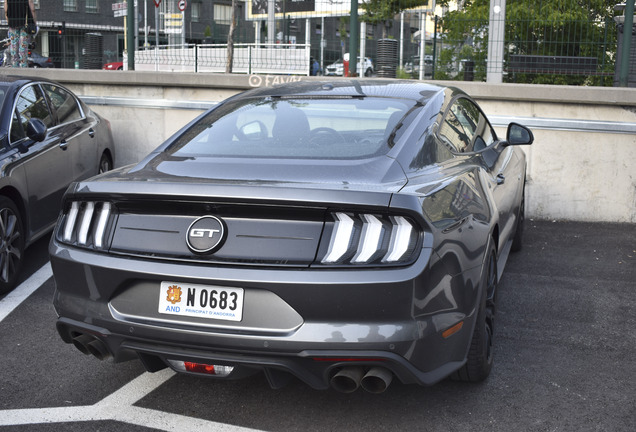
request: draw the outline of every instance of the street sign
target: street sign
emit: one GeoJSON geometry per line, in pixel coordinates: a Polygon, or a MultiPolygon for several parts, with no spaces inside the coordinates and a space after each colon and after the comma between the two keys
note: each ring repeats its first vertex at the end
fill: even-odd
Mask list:
{"type": "Polygon", "coordinates": [[[183,26],[183,18],[181,13],[176,13],[172,14],[164,14],[164,29],[165,33],[174,34],[181,34],[183,26]]]}
{"type": "Polygon", "coordinates": [[[180,11],[182,12],[186,9],[187,5],[187,4],[186,0],[180,0],[178,6],[180,11]]]}
{"type": "Polygon", "coordinates": [[[154,0],[155,6],[158,8],[160,5],[162,0],[154,0]]]}
{"type": "Polygon", "coordinates": [[[121,2],[117,3],[113,3],[112,6],[112,10],[115,18],[116,17],[120,17],[127,16],[127,3],[125,2],[121,2]]]}

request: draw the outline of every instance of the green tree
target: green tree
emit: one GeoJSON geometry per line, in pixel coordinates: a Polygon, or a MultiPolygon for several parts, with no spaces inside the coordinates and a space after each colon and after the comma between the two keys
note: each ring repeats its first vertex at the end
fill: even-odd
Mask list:
{"type": "Polygon", "coordinates": [[[416,7],[428,5],[429,0],[364,0],[360,7],[364,10],[364,15],[361,16],[360,19],[370,24],[379,25],[383,25],[383,38],[387,37],[388,30],[389,25],[397,14],[404,10],[416,7]]]}
{"type": "MultiPolygon", "coordinates": [[[[524,74],[508,75],[506,79],[510,81],[532,83],[569,84],[599,84],[603,73],[612,74],[616,50],[616,31],[611,19],[615,13],[613,8],[616,0],[507,0],[506,5],[505,44],[504,57],[506,61],[511,54],[584,57],[596,57],[599,65],[598,74],[590,76],[547,74],[524,74]]],[[[454,50],[456,60],[462,60],[467,51],[464,47],[469,44],[472,48],[471,54],[476,66],[475,73],[476,79],[484,78],[487,52],[490,0],[466,0],[461,9],[447,14],[441,22],[446,43],[445,48],[454,50]]],[[[449,0],[442,0],[437,3],[444,5],[449,0]]]]}

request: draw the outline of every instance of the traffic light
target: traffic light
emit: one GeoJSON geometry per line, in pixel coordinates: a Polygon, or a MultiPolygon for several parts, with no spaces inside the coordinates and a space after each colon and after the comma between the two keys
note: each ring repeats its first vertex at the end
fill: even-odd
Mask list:
{"type": "Polygon", "coordinates": [[[60,25],[58,25],[57,35],[60,40],[65,33],[65,22],[61,22],[63,23],[60,25]]]}

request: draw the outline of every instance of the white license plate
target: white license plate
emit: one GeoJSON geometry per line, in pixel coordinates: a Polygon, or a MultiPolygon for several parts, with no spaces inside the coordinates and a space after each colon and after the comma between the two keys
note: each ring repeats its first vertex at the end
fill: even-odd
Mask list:
{"type": "Polygon", "coordinates": [[[223,287],[172,282],[162,282],[159,294],[159,300],[158,313],[191,317],[198,317],[234,321],[242,321],[244,292],[242,288],[223,287]]]}

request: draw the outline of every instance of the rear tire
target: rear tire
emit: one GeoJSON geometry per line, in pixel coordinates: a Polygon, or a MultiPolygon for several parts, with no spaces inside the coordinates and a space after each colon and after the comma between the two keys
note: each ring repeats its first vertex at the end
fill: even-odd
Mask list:
{"type": "Polygon", "coordinates": [[[106,152],[102,154],[99,164],[98,173],[100,174],[104,173],[113,169],[113,163],[109,155],[106,152]]]}
{"type": "Polygon", "coordinates": [[[482,295],[479,309],[468,355],[466,364],[452,375],[452,378],[459,381],[472,382],[480,382],[486,379],[489,375],[491,371],[493,363],[493,336],[497,289],[497,265],[496,252],[492,242],[489,247],[482,284],[482,295]]]}
{"type": "Polygon", "coordinates": [[[522,195],[516,228],[511,247],[511,252],[518,252],[522,250],[523,240],[523,235],[525,220],[525,186],[522,195]]]}
{"type": "Polygon", "coordinates": [[[0,196],[0,294],[4,294],[14,288],[22,265],[24,248],[25,242],[22,223],[19,211],[13,201],[8,198],[0,196]]]}

